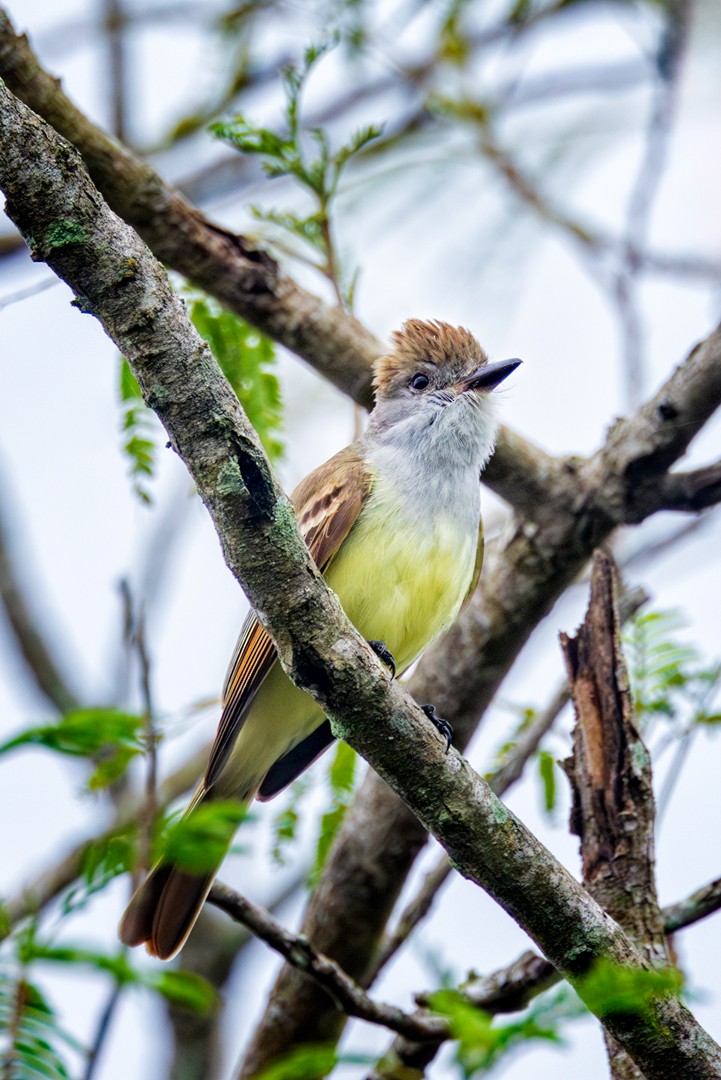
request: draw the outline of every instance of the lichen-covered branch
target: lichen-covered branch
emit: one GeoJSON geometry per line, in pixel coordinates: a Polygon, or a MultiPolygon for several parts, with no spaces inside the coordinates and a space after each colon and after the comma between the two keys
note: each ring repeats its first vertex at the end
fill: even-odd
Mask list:
{"type": "MultiPolygon", "coordinates": [[[[276,485],[265,456],[234,395],[170,289],[160,267],[134,233],[110,212],[92,185],[77,152],[0,85],[0,118],[4,134],[0,170],[0,184],[7,195],[7,211],[30,242],[35,257],[44,259],[76,291],[78,307],[94,313],[131,364],[148,404],[160,415],[173,445],[189,468],[218,531],[226,561],[273,635],[281,662],[297,684],[322,704],[336,733],[356,748],[407,802],[426,828],[440,840],[461,873],[486,889],[527,931],[557,968],[583,992],[582,978],[597,958],[637,968],[643,962],[627,937],[529,831],[504,807],[458,752],[449,752],[406,691],[388,677],[371,650],[353,629],[318,573],[299,534],[289,502],[276,485]]],[[[700,1078],[721,1076],[721,1051],[676,997],[653,1000],[651,1018],[636,1016],[620,1030],[613,1015],[603,1021],[652,1080],[669,1080],[690,1068],[700,1078]]]]}

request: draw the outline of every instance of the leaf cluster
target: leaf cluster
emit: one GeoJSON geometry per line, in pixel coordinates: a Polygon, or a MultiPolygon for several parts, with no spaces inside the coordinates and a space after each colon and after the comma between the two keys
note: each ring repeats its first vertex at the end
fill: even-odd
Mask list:
{"type": "Polygon", "coordinates": [[[145,406],[139,384],[124,357],[120,357],[119,378],[119,396],[121,407],[122,452],[126,458],[134,495],[143,503],[149,505],[153,502],[147,483],[155,474],[158,423],[154,413],[145,406]]]}
{"type": "Polygon", "coordinates": [[[662,719],[687,729],[700,725],[711,726],[721,723],[721,713],[711,705],[721,682],[721,665],[718,661],[708,664],[696,647],[680,641],[679,633],[684,627],[684,620],[675,611],[651,611],[636,614],[624,638],[635,716],[641,725],[647,727],[656,719],[662,719]]]}
{"type": "Polygon", "coordinates": [[[278,461],[283,455],[284,447],[279,435],[282,428],[283,409],[279,380],[275,370],[276,362],[275,344],[243,320],[226,310],[205,294],[187,291],[186,298],[189,315],[199,334],[206,341],[272,461],[278,461]]]}
{"type": "Polygon", "coordinates": [[[285,97],[284,129],[280,131],[255,124],[242,114],[237,114],[234,119],[219,121],[210,126],[211,132],[245,154],[260,157],[264,172],[269,178],[290,177],[312,196],[314,209],[305,215],[289,210],[263,210],[256,206],[251,210],[258,219],[272,224],[308,244],[323,261],[315,264],[334,284],[340,296],[341,292],[330,222],[330,208],[346,165],[367,146],[382,135],[382,125],[366,125],[354,132],[345,144],[334,150],[325,129],[317,127],[305,128],[301,121],[300,111],[301,93],[313,68],[338,40],[334,38],[306,49],[302,66],[287,66],[282,74],[285,97]]]}
{"type": "Polygon", "coordinates": [[[7,965],[0,968],[0,1074],[4,1080],[26,1080],[30,1077],[44,1077],[48,1080],[71,1080],[64,1055],[67,1048],[78,1049],[78,1044],[58,1023],[55,1013],[37,986],[26,978],[24,970],[17,974],[7,965]]]}
{"type": "Polygon", "coordinates": [[[557,997],[542,997],[517,1020],[509,1023],[498,1023],[497,1018],[473,1005],[456,989],[442,989],[432,995],[429,1002],[431,1009],[448,1020],[453,1037],[457,1041],[456,1060],[464,1080],[489,1071],[511,1048],[534,1041],[540,1040],[561,1043],[557,1028],[562,1012],[558,1007],[557,997]]]}
{"type": "Polygon", "coordinates": [[[202,803],[180,817],[172,816],[162,820],[156,832],[153,847],[153,860],[171,862],[188,871],[200,874],[215,869],[226,855],[235,833],[242,822],[248,817],[246,807],[238,801],[224,800],[202,803]]]}
{"type": "Polygon", "coordinates": [[[144,750],[143,735],[144,717],[112,708],[89,708],[69,711],[56,722],[26,729],[0,746],[0,755],[26,745],[40,746],[63,755],[90,759],[95,762],[95,767],[87,783],[91,791],[102,790],[119,779],[124,773],[132,759],[144,750]]]}

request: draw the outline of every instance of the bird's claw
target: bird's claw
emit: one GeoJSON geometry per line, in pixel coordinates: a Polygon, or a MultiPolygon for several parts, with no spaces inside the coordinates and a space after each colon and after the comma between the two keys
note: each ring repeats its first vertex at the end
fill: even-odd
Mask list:
{"type": "Polygon", "coordinates": [[[390,671],[392,678],[396,676],[396,667],[394,657],[383,640],[369,640],[368,643],[380,660],[387,666],[390,671]]]}
{"type": "Polygon", "coordinates": [[[453,729],[450,723],[436,714],[435,707],[431,704],[421,705],[423,711],[438,731],[446,740],[446,753],[448,753],[451,745],[453,734],[453,729]]]}

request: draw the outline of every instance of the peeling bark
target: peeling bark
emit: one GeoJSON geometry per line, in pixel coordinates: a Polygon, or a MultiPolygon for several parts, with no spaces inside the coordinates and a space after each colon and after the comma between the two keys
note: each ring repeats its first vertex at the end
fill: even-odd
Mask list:
{"type": "MultiPolygon", "coordinates": [[[[594,555],[590,602],[585,619],[575,637],[560,635],[576,717],[572,756],[564,764],[572,789],[571,830],[580,837],[584,885],[605,910],[628,932],[640,952],[657,968],[672,964],[666,945],[663,917],[656,894],[654,833],[655,813],[650,758],[633,719],[629,684],[621,646],[614,563],[609,555],[599,550],[594,555]]],[[[615,1080],[643,1080],[643,1074],[613,1038],[605,1033],[611,1073],[615,1080]]]]}

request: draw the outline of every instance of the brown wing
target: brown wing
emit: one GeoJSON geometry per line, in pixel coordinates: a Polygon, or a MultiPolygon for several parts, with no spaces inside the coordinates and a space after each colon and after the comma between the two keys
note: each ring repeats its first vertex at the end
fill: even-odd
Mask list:
{"type": "Polygon", "coordinates": [[[483,522],[481,517],[479,525],[478,545],[477,547],[476,558],[473,575],[468,591],[463,601],[462,608],[466,606],[477,587],[479,580],[483,562],[484,550],[484,539],[483,522]]]}
{"type": "MultiPolygon", "coordinates": [[[[348,446],[307,476],[291,495],[298,519],[300,530],[319,569],[324,569],[352,528],[371,489],[372,475],[354,446],[348,446]]],[[[223,689],[223,710],[215,740],[211,749],[204,781],[205,790],[214,783],[223,767],[257,692],[276,659],[276,652],[270,637],[260,623],[252,610],[245,621],[229,666],[223,689]]]]}

